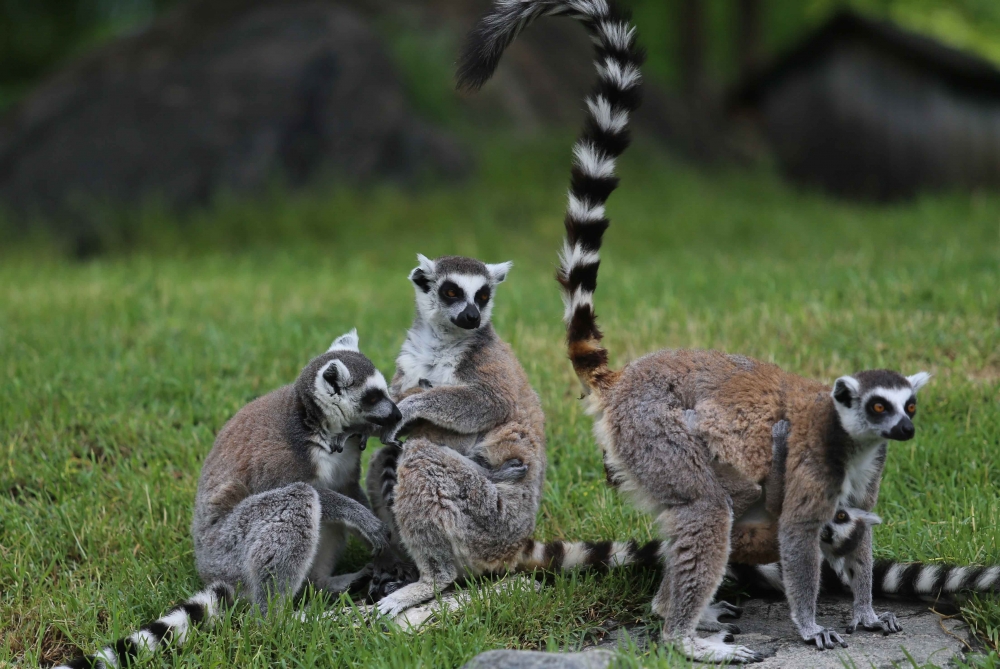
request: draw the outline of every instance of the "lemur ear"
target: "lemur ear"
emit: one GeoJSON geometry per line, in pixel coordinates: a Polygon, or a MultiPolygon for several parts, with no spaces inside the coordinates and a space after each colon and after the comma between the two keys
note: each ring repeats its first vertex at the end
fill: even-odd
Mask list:
{"type": "Polygon", "coordinates": [[[331,352],[341,350],[359,352],[359,340],[356,328],[354,328],[350,331],[342,335],[334,340],[327,352],[331,352]]]}
{"type": "Polygon", "coordinates": [[[928,382],[931,377],[929,373],[923,371],[916,374],[907,377],[907,378],[911,385],[913,392],[915,393],[928,382]]]}
{"type": "Polygon", "coordinates": [[[859,399],[860,384],[853,376],[843,376],[836,380],[832,393],[834,400],[850,409],[854,400],[859,399]]]}
{"type": "Polygon", "coordinates": [[[870,526],[879,525],[883,522],[880,516],[871,512],[858,509],[852,509],[850,513],[851,516],[861,520],[870,526]]]}
{"type": "Polygon", "coordinates": [[[345,365],[339,360],[333,360],[323,368],[321,374],[323,380],[333,393],[340,394],[345,386],[350,385],[352,379],[349,371],[345,365]]]}
{"type": "Polygon", "coordinates": [[[494,284],[498,284],[503,282],[513,265],[513,261],[502,262],[504,263],[490,264],[486,264],[486,267],[491,277],[494,284]]]}
{"type": "Polygon", "coordinates": [[[417,254],[419,265],[411,271],[408,278],[411,282],[425,293],[429,292],[430,288],[431,279],[434,275],[436,270],[436,264],[431,260],[421,254],[417,254]]]}

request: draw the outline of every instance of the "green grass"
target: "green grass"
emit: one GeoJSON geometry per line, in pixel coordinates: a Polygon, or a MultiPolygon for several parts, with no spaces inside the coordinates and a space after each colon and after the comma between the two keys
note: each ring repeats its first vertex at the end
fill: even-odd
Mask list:
{"type": "MultiPolygon", "coordinates": [[[[479,175],[454,188],[264,195],[255,202],[221,201],[211,210],[172,221],[158,209],[107,221],[111,254],[88,264],[67,264],[54,246],[9,245],[0,267],[0,665],[62,659],[77,645],[90,651],[160,613],[198,587],[188,529],[199,468],[217,429],[247,400],[294,379],[302,365],[339,334],[357,325],[363,348],[388,375],[412,314],[412,294],[406,278],[416,254],[464,253],[495,262],[513,258],[516,267],[497,295],[496,328],[515,348],[547,410],[550,467],[537,530],[539,538],[649,538],[651,524],[605,487],[601,462],[562,345],[561,306],[552,276],[560,235],[568,140],[547,148],[507,142],[484,152],[479,175]]],[[[614,196],[597,306],[616,365],[661,346],[716,347],[773,361],[792,371],[830,381],[840,374],[877,366],[936,375],[921,395],[915,441],[892,445],[878,511],[886,520],[875,532],[879,557],[1000,563],[1000,409],[1000,197],[942,197],[889,208],[849,205],[791,191],[767,175],[694,173],[650,152],[638,151],[625,160],[622,189],[614,196]]],[[[519,592],[500,604],[480,602],[415,636],[349,626],[342,617],[304,624],[278,615],[261,622],[242,614],[155,664],[174,666],[456,666],[481,650],[499,647],[550,648],[580,645],[611,618],[621,623],[649,618],[654,574],[561,575],[539,595],[519,592]]],[[[984,598],[968,606],[965,616],[995,648],[999,640],[1000,602],[984,598]]],[[[675,665],[666,648],[632,655],[644,665],[675,665]]],[[[352,566],[366,559],[359,544],[350,552],[352,566]]]]}

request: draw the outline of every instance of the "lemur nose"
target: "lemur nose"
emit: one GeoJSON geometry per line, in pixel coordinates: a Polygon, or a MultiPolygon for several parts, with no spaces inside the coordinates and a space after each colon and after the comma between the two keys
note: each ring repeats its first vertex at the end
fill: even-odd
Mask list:
{"type": "Polygon", "coordinates": [[[458,326],[464,329],[474,329],[479,326],[481,319],[480,311],[475,305],[469,304],[460,314],[452,320],[458,326]]]}
{"type": "Polygon", "coordinates": [[[369,418],[370,422],[380,426],[385,426],[394,425],[400,421],[402,417],[398,407],[394,404],[392,404],[391,412],[384,416],[374,415],[369,418]]]}
{"type": "Polygon", "coordinates": [[[909,418],[904,417],[890,430],[889,437],[894,440],[905,441],[911,439],[915,434],[915,428],[909,418]]]}

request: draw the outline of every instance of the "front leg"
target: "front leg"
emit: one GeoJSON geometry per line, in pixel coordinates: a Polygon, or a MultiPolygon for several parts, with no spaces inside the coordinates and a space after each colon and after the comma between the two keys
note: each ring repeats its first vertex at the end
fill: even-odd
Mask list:
{"type": "Polygon", "coordinates": [[[822,522],[802,519],[802,521],[782,522],[779,529],[779,546],[783,581],[792,619],[806,643],[815,643],[818,649],[832,649],[837,644],[848,647],[839,634],[816,623],[816,609],[820,580],[821,552],[819,542],[819,534],[822,522]]]}
{"type": "Polygon", "coordinates": [[[508,421],[510,416],[513,403],[497,389],[482,385],[433,387],[417,394],[405,397],[397,404],[403,419],[382,434],[382,443],[395,443],[398,436],[416,421],[424,420],[434,425],[459,434],[479,434],[490,430],[508,421]]]}
{"type": "Polygon", "coordinates": [[[853,595],[853,618],[846,631],[851,635],[858,626],[870,631],[882,631],[884,635],[901,631],[901,626],[894,613],[887,611],[877,615],[873,608],[872,599],[873,558],[872,553],[872,530],[870,526],[864,525],[863,536],[854,551],[845,557],[843,568],[850,583],[853,595]]]}

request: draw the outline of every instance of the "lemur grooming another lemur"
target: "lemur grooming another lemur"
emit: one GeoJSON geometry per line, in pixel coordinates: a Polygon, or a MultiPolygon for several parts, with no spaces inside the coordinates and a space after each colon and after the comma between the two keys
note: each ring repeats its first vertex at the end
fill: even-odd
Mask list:
{"type": "Polygon", "coordinates": [[[337,595],[368,575],[368,571],[332,576],[350,530],[360,535],[378,555],[389,543],[388,528],[373,514],[360,485],[360,454],[370,431],[398,422],[401,412],[389,398],[384,377],[359,350],[357,334],[353,330],[335,340],[327,352],[309,362],[295,382],[264,395],[242,408],[220,431],[202,469],[196,497],[192,530],[197,571],[208,587],[157,620],[89,657],[79,657],[66,667],[123,667],[141,652],[152,652],[165,642],[183,643],[193,623],[211,624],[237,598],[246,598],[265,615],[270,602],[297,594],[307,582],[329,595],[337,595]]]}
{"type": "MultiPolygon", "coordinates": [[[[546,14],[568,14],[584,23],[597,47],[598,86],[586,101],[590,116],[576,145],[559,278],[563,293],[569,355],[589,401],[611,479],[654,516],[668,540],[663,582],[653,601],[653,611],[665,619],[662,637],[694,660],[752,662],[763,658],[754,650],[725,643],[724,636],[701,638],[694,633],[725,573],[735,526],[738,533],[746,512],[756,528],[776,528],[785,593],[801,637],[822,649],[845,644],[839,634],[815,623],[821,561],[820,533],[841,506],[871,510],[877,499],[888,440],[912,439],[917,390],[930,378],[924,372],[909,377],[882,369],[840,377],[832,387],[782,371],[775,365],[717,351],[663,350],[638,359],[619,371],[610,369],[593,307],[602,237],[609,224],[604,204],[617,185],[615,162],[630,142],[626,125],[639,103],[642,56],[628,15],[611,0],[499,0],[473,31],[459,64],[459,86],[478,89],[493,73],[505,48],[531,21],[546,14]],[[764,488],[772,471],[772,426],[784,419],[791,421],[781,499],[768,504],[764,488]]],[[[900,629],[893,613],[876,614],[871,605],[873,562],[869,527],[852,552],[846,556],[855,602],[851,625],[891,632],[900,629]]]]}
{"type": "Polygon", "coordinates": [[[372,458],[366,483],[375,510],[386,523],[394,526],[395,553],[412,559],[419,573],[418,581],[399,587],[394,565],[379,561],[373,580],[373,596],[382,596],[377,605],[381,614],[394,615],[433,596],[461,576],[497,571],[513,564],[534,529],[546,469],[544,418],[539,399],[509,345],[499,338],[491,323],[494,294],[510,270],[510,263],[486,264],[471,258],[448,256],[432,260],[419,255],[419,265],[408,275],[416,294],[416,315],[397,360],[397,369],[390,388],[403,418],[382,437],[390,445],[401,431],[410,435],[402,446],[387,446],[372,458]]]}

